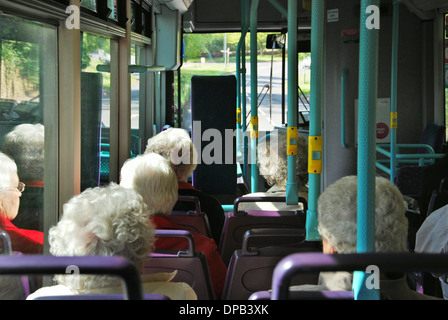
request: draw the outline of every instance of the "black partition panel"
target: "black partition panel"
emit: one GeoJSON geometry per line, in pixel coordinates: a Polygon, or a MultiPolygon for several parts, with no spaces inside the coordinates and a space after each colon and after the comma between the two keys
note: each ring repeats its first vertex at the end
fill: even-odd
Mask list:
{"type": "Polygon", "coordinates": [[[82,72],[81,75],[81,135],[81,190],[91,187],[95,187],[99,185],[100,179],[100,152],[101,130],[101,116],[103,79],[101,73],[92,73],[82,72]]]}
{"type": "Polygon", "coordinates": [[[198,165],[193,174],[193,183],[194,187],[210,194],[224,194],[235,195],[237,187],[236,152],[236,77],[232,75],[224,76],[193,76],[191,80],[192,126],[192,138],[198,152],[198,165]]]}

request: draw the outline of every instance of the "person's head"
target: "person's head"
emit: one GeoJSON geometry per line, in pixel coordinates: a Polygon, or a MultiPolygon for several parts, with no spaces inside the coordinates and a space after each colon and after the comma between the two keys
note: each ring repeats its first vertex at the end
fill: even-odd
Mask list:
{"type": "MultiPolygon", "coordinates": [[[[318,199],[318,230],[322,238],[324,245],[324,252],[329,253],[355,253],[357,250],[357,176],[346,176],[327,187],[318,199]]],[[[375,250],[378,252],[403,252],[407,251],[407,238],[408,222],[405,214],[406,210],[402,195],[396,186],[395,186],[388,180],[382,177],[376,177],[375,182],[375,250]]]]}
{"type": "Polygon", "coordinates": [[[197,166],[197,151],[187,131],[180,128],[168,128],[148,140],[145,153],[151,153],[151,152],[159,154],[169,159],[179,182],[186,182],[189,177],[197,166]]]}
{"type": "MultiPolygon", "coordinates": [[[[63,215],[59,222],[49,230],[50,253],[56,256],[86,256],[90,255],[105,256],[123,256],[135,264],[138,269],[142,268],[142,264],[152,250],[154,239],[154,227],[149,219],[150,211],[143,201],[141,196],[133,190],[123,188],[112,182],[109,186],[90,188],[73,197],[63,206],[63,215]]],[[[57,281],[75,290],[87,290],[91,288],[98,288],[112,286],[119,284],[119,279],[98,275],[85,275],[80,278],[69,276],[56,276],[57,281]]]]}
{"type": "MultiPolygon", "coordinates": [[[[277,130],[268,136],[260,140],[257,149],[257,160],[260,173],[266,180],[269,185],[284,186],[286,188],[288,167],[287,152],[287,135],[285,130],[277,130]]],[[[308,183],[308,150],[306,138],[299,134],[297,141],[296,172],[299,187],[304,186],[308,183]]]]}
{"type": "Polygon", "coordinates": [[[144,201],[155,214],[170,215],[178,197],[178,184],[177,179],[168,159],[156,153],[146,153],[133,158],[129,159],[122,165],[121,174],[120,186],[127,188],[134,189],[142,196],[144,201]]]}
{"type": "Polygon", "coordinates": [[[11,221],[17,216],[19,208],[20,202],[20,198],[22,194],[19,190],[18,187],[20,183],[19,178],[17,172],[17,167],[14,161],[8,156],[0,152],[0,214],[4,216],[7,220],[11,221]]]}
{"type": "Polygon", "coordinates": [[[21,124],[16,126],[13,130],[6,135],[2,149],[4,153],[12,157],[15,161],[17,165],[19,175],[23,181],[43,181],[44,153],[44,126],[41,124],[21,124]]]}

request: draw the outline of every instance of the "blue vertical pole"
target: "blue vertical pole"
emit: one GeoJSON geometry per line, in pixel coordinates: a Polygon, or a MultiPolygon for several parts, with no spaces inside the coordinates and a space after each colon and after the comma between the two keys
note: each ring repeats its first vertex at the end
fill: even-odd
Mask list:
{"type": "Polygon", "coordinates": [[[346,80],[348,71],[345,67],[342,71],[341,76],[341,141],[342,147],[346,149],[348,148],[347,144],[345,140],[345,116],[346,110],[345,112],[346,106],[346,89],[347,85],[346,84],[346,80]]]}
{"type": "Polygon", "coordinates": [[[398,69],[398,49],[399,27],[399,7],[402,0],[395,0],[393,6],[393,26],[392,41],[391,82],[391,118],[390,123],[391,133],[390,154],[391,152],[390,161],[390,182],[395,183],[396,170],[397,164],[397,143],[396,145],[397,129],[398,124],[397,121],[397,85],[398,81],[397,77],[398,69]]]}
{"type": "Polygon", "coordinates": [[[258,75],[257,70],[257,32],[258,16],[257,18],[259,0],[252,0],[250,10],[250,53],[251,75],[251,193],[257,192],[258,188],[258,168],[256,158],[257,160],[258,129],[258,98],[257,94],[258,88],[258,83],[257,79],[258,75]]]}
{"type": "MultiPolygon", "coordinates": [[[[242,74],[242,112],[242,128],[244,134],[247,130],[246,113],[247,98],[246,85],[246,45],[245,40],[242,45],[242,67],[243,65],[242,74]]],[[[247,180],[248,151],[248,141],[245,135],[243,135],[243,156],[244,160],[243,173],[244,176],[247,180]]],[[[244,19],[245,23],[246,34],[247,36],[247,31],[249,27],[250,0],[244,0],[245,10],[244,8],[245,15],[244,19]]]]}
{"type": "Polygon", "coordinates": [[[297,111],[298,113],[297,105],[298,75],[297,39],[297,10],[298,6],[296,0],[288,0],[288,8],[287,12],[288,22],[288,90],[287,135],[288,139],[287,144],[287,163],[288,167],[287,174],[286,197],[286,204],[298,204],[298,198],[297,169],[296,167],[297,147],[297,111]]]}
{"type": "MultiPolygon", "coordinates": [[[[357,195],[357,251],[360,253],[371,252],[375,252],[375,185],[376,133],[376,113],[378,70],[378,52],[379,30],[372,26],[372,16],[375,20],[380,18],[379,10],[380,0],[361,0],[360,42],[359,83],[358,144],[358,172],[357,195]]],[[[378,299],[379,295],[376,289],[367,289],[366,285],[367,275],[362,271],[358,271],[354,273],[353,286],[356,299],[361,300],[374,299],[378,299]]]]}
{"type": "Polygon", "coordinates": [[[310,118],[309,145],[309,182],[308,205],[306,224],[306,237],[308,241],[315,241],[321,239],[317,229],[318,224],[317,215],[317,200],[320,194],[321,185],[322,153],[321,120],[323,92],[324,50],[325,3],[324,0],[312,1],[311,42],[311,62],[312,60],[311,72],[310,118]]]}
{"type": "Polygon", "coordinates": [[[244,132],[246,131],[246,105],[245,101],[246,89],[245,91],[246,83],[245,48],[245,41],[248,28],[247,21],[247,15],[249,0],[242,0],[241,5],[241,34],[236,51],[236,64],[237,86],[237,150],[238,154],[243,155],[243,177],[246,173],[247,159],[247,148],[245,144],[244,132]],[[241,58],[241,51],[243,54],[243,58],[241,58]],[[241,61],[242,59],[242,68],[241,65],[241,61]]]}

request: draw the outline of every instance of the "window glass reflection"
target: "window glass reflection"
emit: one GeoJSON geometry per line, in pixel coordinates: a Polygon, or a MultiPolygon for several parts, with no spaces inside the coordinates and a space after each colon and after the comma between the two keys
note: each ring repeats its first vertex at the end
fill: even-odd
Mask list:
{"type": "Polygon", "coordinates": [[[107,66],[110,66],[110,39],[105,37],[83,32],[82,37],[81,62],[82,63],[81,86],[81,190],[91,187],[94,187],[109,181],[109,153],[110,142],[109,138],[110,124],[110,73],[97,70],[107,70],[107,66]]]}

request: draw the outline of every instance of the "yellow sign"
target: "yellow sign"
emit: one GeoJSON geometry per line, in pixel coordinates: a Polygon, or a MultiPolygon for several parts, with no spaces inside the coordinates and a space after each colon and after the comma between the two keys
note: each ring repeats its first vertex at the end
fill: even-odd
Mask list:
{"type": "Polygon", "coordinates": [[[322,136],[309,136],[309,140],[308,163],[308,172],[312,174],[320,174],[322,171],[322,136]]]}
{"type": "Polygon", "coordinates": [[[288,127],[287,130],[287,155],[297,155],[297,148],[298,132],[297,127],[288,127]]]}
{"type": "Polygon", "coordinates": [[[396,112],[391,112],[390,128],[393,129],[397,129],[398,123],[398,113],[396,112]]]}
{"type": "Polygon", "coordinates": [[[257,139],[258,137],[258,117],[251,117],[251,138],[253,139],[257,139]]]}

